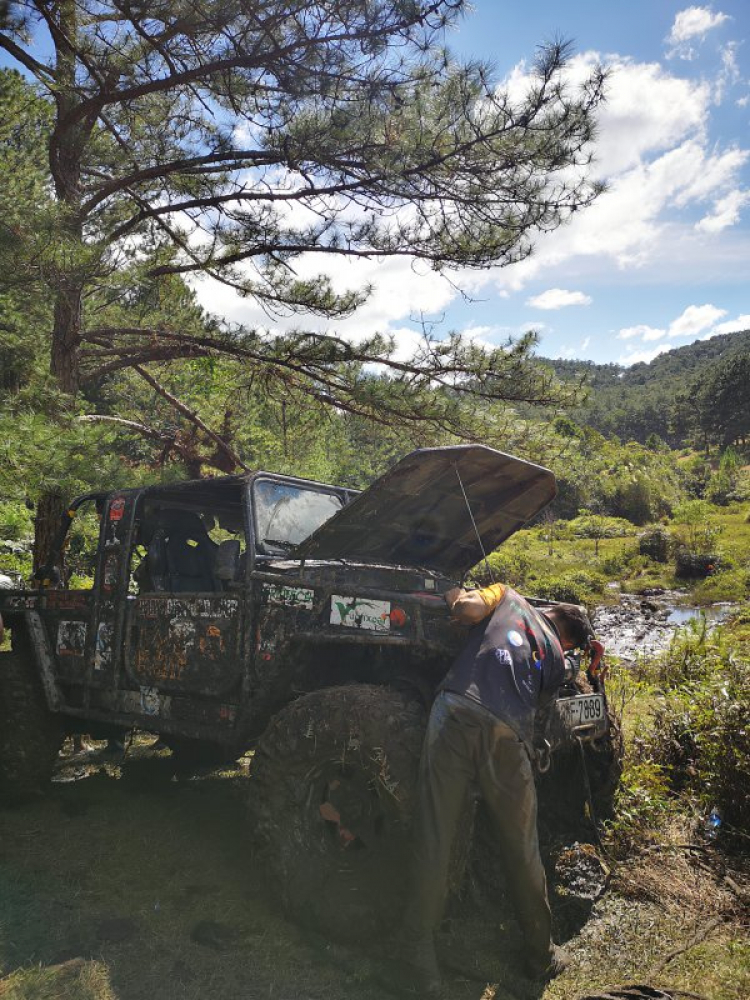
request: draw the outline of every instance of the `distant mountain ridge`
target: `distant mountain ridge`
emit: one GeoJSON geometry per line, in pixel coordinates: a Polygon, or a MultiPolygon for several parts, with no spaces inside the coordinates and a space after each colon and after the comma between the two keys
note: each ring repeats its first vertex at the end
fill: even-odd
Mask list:
{"type": "Polygon", "coordinates": [[[750,357],[750,330],[744,330],[681,346],[659,355],[649,362],[626,367],[618,364],[597,364],[587,361],[552,359],[543,359],[563,381],[585,376],[590,389],[590,398],[586,405],[571,415],[577,422],[588,425],[604,434],[645,442],[649,435],[657,434],[673,447],[683,445],[687,431],[677,400],[691,395],[698,379],[739,355],[750,357]]]}
{"type": "Polygon", "coordinates": [[[641,362],[628,367],[617,364],[597,364],[586,360],[541,359],[553,368],[559,377],[570,379],[584,373],[588,375],[592,386],[609,386],[616,384],[622,386],[643,385],[649,380],[672,376],[678,372],[683,374],[696,373],[701,366],[727,357],[741,351],[750,352],[750,329],[717,336],[707,340],[698,340],[690,344],[674,348],[657,356],[651,362],[641,362]]]}

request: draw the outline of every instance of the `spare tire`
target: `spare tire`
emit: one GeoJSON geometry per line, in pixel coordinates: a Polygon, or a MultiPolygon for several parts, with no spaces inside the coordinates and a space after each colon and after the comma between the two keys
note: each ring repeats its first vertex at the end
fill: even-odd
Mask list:
{"type": "Polygon", "coordinates": [[[423,707],[403,693],[372,685],[350,685],[313,692],[297,699],[273,718],[257,747],[251,768],[250,809],[260,857],[288,916],[317,931],[349,943],[367,943],[392,928],[401,908],[408,865],[410,824],[426,717],[423,707]]]}

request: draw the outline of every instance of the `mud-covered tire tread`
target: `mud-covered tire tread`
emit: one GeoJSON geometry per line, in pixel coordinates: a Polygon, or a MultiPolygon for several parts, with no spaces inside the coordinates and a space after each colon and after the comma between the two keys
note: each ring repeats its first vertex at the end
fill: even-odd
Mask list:
{"type": "Polygon", "coordinates": [[[620,720],[612,708],[608,706],[609,731],[607,736],[600,746],[587,746],[585,750],[593,803],[597,819],[611,819],[615,811],[615,799],[623,769],[624,745],[620,720]]]}
{"type": "Polygon", "coordinates": [[[314,691],[287,706],[273,718],[255,749],[249,785],[249,810],[259,858],[287,914],[299,922],[340,940],[360,942],[391,928],[401,905],[409,854],[410,825],[426,716],[423,708],[407,694],[363,683],[314,691]],[[321,787],[326,785],[326,776],[340,773],[359,787],[375,794],[386,815],[387,833],[380,842],[374,837],[363,850],[338,848],[335,835],[316,819],[321,787]],[[377,776],[385,776],[390,792],[377,776]]]}
{"type": "MultiPolygon", "coordinates": [[[[576,827],[586,818],[587,798],[579,747],[573,745],[553,752],[551,770],[538,781],[540,822],[550,831],[576,827]]],[[[620,720],[612,708],[608,706],[609,730],[606,736],[595,745],[584,742],[584,751],[595,816],[597,821],[613,818],[615,811],[616,794],[622,772],[624,747],[620,720]]]]}
{"type": "Polygon", "coordinates": [[[0,804],[19,800],[37,792],[49,782],[64,735],[62,720],[49,711],[40,680],[36,672],[29,652],[23,643],[15,643],[13,652],[0,652],[0,804]]]}

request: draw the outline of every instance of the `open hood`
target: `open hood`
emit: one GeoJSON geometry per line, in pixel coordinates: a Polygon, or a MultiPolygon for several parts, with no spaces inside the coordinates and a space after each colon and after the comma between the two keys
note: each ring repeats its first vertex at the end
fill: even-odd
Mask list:
{"type": "Polygon", "coordinates": [[[548,504],[556,494],[555,477],[550,470],[481,445],[464,445],[415,451],[403,459],[297,547],[293,556],[318,559],[344,559],[358,562],[418,566],[433,569],[454,579],[461,576],[482,559],[482,545],[488,554],[548,504]]]}

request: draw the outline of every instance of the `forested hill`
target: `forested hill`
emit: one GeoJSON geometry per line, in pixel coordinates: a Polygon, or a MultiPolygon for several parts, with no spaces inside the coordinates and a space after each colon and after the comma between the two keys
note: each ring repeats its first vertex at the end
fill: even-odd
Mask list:
{"type": "Polygon", "coordinates": [[[728,432],[729,425],[733,432],[744,408],[745,420],[750,422],[750,386],[750,329],[695,342],[657,356],[653,361],[626,367],[615,364],[598,365],[591,362],[559,359],[548,361],[560,378],[568,380],[585,373],[590,389],[589,403],[574,415],[579,422],[586,423],[602,433],[643,442],[654,433],[674,447],[707,434],[721,440],[728,432]]]}

